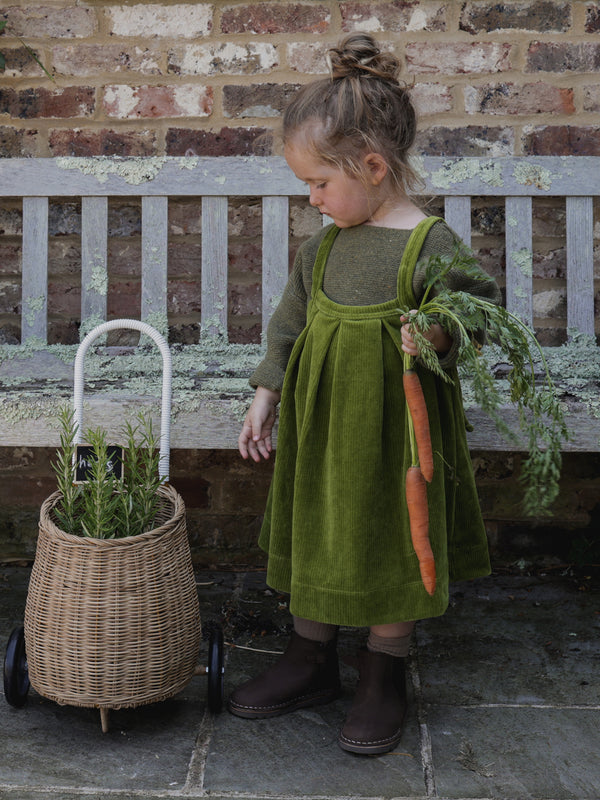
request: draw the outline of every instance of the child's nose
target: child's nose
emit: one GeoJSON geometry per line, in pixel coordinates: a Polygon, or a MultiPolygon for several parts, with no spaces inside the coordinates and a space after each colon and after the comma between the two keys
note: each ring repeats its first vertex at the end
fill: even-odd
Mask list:
{"type": "Polygon", "coordinates": [[[310,192],[309,201],[312,206],[320,206],[320,191],[315,187],[311,187],[310,192]]]}

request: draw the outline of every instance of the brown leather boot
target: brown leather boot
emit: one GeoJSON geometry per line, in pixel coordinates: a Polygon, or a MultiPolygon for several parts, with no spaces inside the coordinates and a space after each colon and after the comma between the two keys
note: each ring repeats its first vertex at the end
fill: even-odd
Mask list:
{"type": "Polygon", "coordinates": [[[324,704],[333,700],[340,695],[340,684],[338,660],[335,639],[326,643],[317,642],[302,637],[294,631],[286,650],[279,660],[260,675],[237,688],[229,698],[228,709],[232,714],[246,718],[261,718],[281,715],[300,708],[324,704]]]}
{"type": "Polygon", "coordinates": [[[393,749],[400,740],[407,707],[405,675],[405,659],[363,649],[359,655],[359,681],[354,701],[338,739],[341,748],[351,752],[370,755],[384,753],[393,749]]]}

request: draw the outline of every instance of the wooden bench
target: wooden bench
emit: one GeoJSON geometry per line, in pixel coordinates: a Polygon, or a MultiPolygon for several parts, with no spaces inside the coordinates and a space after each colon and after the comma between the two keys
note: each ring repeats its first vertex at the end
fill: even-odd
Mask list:
{"type": "MultiPolygon", "coordinates": [[[[48,215],[50,198],[75,198],[81,201],[81,331],[86,332],[106,318],[108,198],[141,197],[142,221],[141,286],[141,319],[165,333],[167,329],[168,199],[186,197],[201,202],[202,252],[200,343],[173,346],[173,420],[170,445],[175,448],[236,448],[239,425],[252,394],[246,379],[262,353],[261,344],[233,344],[227,340],[228,244],[228,198],[251,197],[262,201],[262,322],[263,332],[288,277],[289,198],[306,196],[307,190],[279,157],[99,158],[0,159],[0,196],[22,199],[23,234],[22,245],[21,345],[0,345],[0,446],[54,446],[58,444],[57,408],[72,396],[75,345],[47,345],[48,263],[48,215]]],[[[538,197],[563,199],[566,217],[566,276],[568,344],[547,349],[558,387],[569,410],[570,450],[593,451],[600,449],[599,350],[594,341],[594,198],[600,194],[600,157],[474,158],[427,157],[419,160],[428,195],[443,199],[445,218],[468,244],[471,240],[471,205],[473,197],[505,206],[506,307],[533,325],[532,239],[532,202],[538,197]]],[[[150,345],[120,355],[104,347],[86,357],[86,423],[109,427],[142,404],[160,405],[161,355],[150,345]]],[[[469,439],[472,449],[513,449],[477,408],[467,408],[475,428],[469,439]]],[[[507,366],[498,365],[499,380],[507,366]]]]}

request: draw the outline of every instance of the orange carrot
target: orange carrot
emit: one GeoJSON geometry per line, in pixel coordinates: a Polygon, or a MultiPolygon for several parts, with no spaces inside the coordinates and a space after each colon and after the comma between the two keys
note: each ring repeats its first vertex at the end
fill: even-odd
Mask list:
{"type": "Polygon", "coordinates": [[[412,420],[417,446],[419,462],[423,476],[427,482],[432,482],[434,467],[428,412],[421,384],[417,373],[412,368],[403,372],[403,383],[406,401],[412,420]]]}
{"type": "Polygon", "coordinates": [[[419,562],[420,571],[425,589],[431,595],[435,593],[436,577],[435,562],[429,539],[429,520],[426,483],[420,467],[411,466],[407,469],[405,488],[412,543],[419,562]]]}

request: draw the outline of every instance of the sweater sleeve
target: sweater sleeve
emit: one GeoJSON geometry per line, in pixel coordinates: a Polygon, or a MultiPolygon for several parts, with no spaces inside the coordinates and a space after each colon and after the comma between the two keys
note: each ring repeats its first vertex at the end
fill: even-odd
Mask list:
{"type": "Polygon", "coordinates": [[[321,231],[303,244],[298,250],[290,277],[282,295],[281,299],[270,320],[267,329],[267,347],[265,357],[252,374],[249,381],[250,385],[255,388],[260,386],[279,392],[283,385],[286,368],[295,342],[306,325],[308,300],[310,296],[312,284],[312,269],[318,247],[325,232],[321,231]]]}
{"type": "MultiPolygon", "coordinates": [[[[456,246],[457,235],[444,223],[434,225],[425,241],[413,278],[413,290],[416,298],[420,300],[424,293],[425,271],[428,257],[434,253],[451,256],[456,246]]],[[[501,292],[495,280],[489,276],[482,270],[480,280],[469,276],[459,269],[454,269],[449,272],[446,281],[449,288],[454,291],[462,291],[496,304],[501,303],[501,292]]],[[[452,334],[453,342],[449,351],[440,357],[440,366],[444,369],[449,369],[455,366],[458,359],[461,343],[457,334],[452,334]]],[[[483,342],[485,338],[485,332],[481,331],[477,339],[483,342]]],[[[431,294],[435,295],[435,289],[431,294]]]]}

